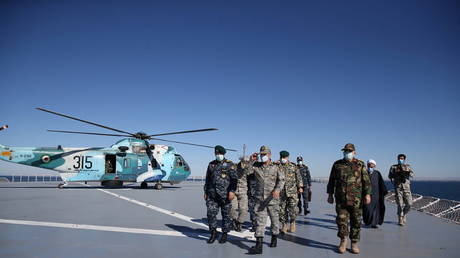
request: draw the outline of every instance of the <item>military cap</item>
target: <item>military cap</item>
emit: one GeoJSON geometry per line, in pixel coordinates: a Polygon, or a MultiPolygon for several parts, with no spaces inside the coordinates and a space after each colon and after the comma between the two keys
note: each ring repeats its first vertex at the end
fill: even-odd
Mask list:
{"type": "Polygon", "coordinates": [[[342,150],[343,151],[347,151],[345,150],[351,151],[355,151],[355,147],[354,144],[350,143],[347,143],[342,150]]]}
{"type": "Polygon", "coordinates": [[[303,161],[303,160],[302,156],[298,156],[297,159],[297,161],[303,161]]]}
{"type": "Polygon", "coordinates": [[[221,154],[225,154],[226,153],[226,149],[222,146],[220,145],[216,145],[214,149],[215,149],[215,153],[221,154]]]}
{"type": "Polygon", "coordinates": [[[283,158],[288,157],[289,156],[289,152],[284,150],[280,152],[280,157],[283,158]]]}
{"type": "Polygon", "coordinates": [[[263,154],[268,154],[270,153],[271,155],[271,150],[267,145],[266,147],[265,145],[260,148],[260,153],[263,154]]]}

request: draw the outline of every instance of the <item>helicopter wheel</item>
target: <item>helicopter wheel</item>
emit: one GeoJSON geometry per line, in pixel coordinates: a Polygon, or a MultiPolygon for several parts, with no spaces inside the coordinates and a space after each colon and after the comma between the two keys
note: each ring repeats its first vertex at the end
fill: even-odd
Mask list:
{"type": "Polygon", "coordinates": [[[140,186],[142,189],[146,189],[148,186],[149,185],[145,182],[142,182],[140,185],[140,186]]]}
{"type": "Polygon", "coordinates": [[[163,187],[161,183],[157,183],[154,185],[154,189],[159,190],[161,190],[163,187]]]}
{"type": "Polygon", "coordinates": [[[63,189],[65,185],[64,183],[60,183],[59,185],[58,183],[58,188],[61,189],[63,189]]]}

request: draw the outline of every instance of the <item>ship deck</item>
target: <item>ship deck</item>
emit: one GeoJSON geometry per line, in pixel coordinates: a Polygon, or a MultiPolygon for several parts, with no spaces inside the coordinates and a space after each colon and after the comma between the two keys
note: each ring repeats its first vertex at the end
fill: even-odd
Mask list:
{"type": "MultiPolygon", "coordinates": [[[[0,257],[142,257],[146,256],[167,257],[238,257],[247,255],[249,247],[253,245],[253,234],[246,229],[241,233],[232,232],[226,244],[215,243],[210,245],[205,242],[209,235],[206,223],[206,209],[200,182],[187,182],[173,186],[165,186],[163,190],[141,189],[136,184],[127,185],[120,189],[108,189],[93,185],[72,184],[62,190],[57,188],[57,182],[38,182],[34,183],[0,183],[0,257]]],[[[321,257],[457,257],[460,252],[459,240],[460,226],[420,212],[412,211],[408,217],[408,225],[402,228],[396,224],[396,206],[388,201],[385,223],[379,229],[362,228],[360,246],[362,254],[356,255],[347,252],[343,255],[336,253],[336,246],[338,242],[334,206],[326,203],[325,184],[315,183],[313,187],[313,197],[310,206],[312,212],[307,216],[299,216],[297,220],[297,232],[284,235],[279,241],[278,248],[270,248],[266,245],[270,239],[268,231],[265,240],[263,257],[296,257],[300,256],[321,257]]]]}

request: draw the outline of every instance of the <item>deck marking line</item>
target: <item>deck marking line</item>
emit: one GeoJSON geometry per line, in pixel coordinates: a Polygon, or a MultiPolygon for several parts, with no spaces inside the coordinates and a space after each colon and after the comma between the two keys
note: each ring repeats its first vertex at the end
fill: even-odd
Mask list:
{"type": "MultiPolygon", "coordinates": [[[[192,221],[195,219],[176,212],[171,211],[146,203],[130,198],[102,189],[94,189],[100,191],[120,199],[139,205],[158,212],[177,218],[181,220],[186,221],[205,228],[208,228],[208,225],[205,224],[200,222],[192,221]]],[[[255,239],[254,235],[255,234],[247,230],[243,232],[236,232],[232,231],[227,234],[246,239],[255,239]]]]}
{"type": "MultiPolygon", "coordinates": [[[[186,237],[187,235],[178,231],[170,230],[158,230],[135,228],[118,227],[108,226],[102,226],[82,224],[59,223],[53,222],[34,221],[22,220],[16,220],[0,219],[0,223],[7,224],[26,225],[35,226],[54,227],[58,228],[79,229],[91,230],[102,231],[114,232],[127,233],[141,234],[154,235],[169,236],[186,237]]],[[[201,237],[205,238],[205,236],[198,235],[201,237]]]]}

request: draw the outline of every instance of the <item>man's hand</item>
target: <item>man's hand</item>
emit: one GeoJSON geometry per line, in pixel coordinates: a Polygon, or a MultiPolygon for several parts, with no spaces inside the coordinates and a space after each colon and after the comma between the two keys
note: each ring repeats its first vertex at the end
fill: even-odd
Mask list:
{"type": "Polygon", "coordinates": [[[280,192],[276,190],[273,190],[272,192],[272,196],[273,198],[278,199],[280,196],[280,192]]]}
{"type": "Polygon", "coordinates": [[[298,192],[299,190],[299,193],[303,193],[304,192],[303,188],[299,188],[298,192]]]}
{"type": "Polygon", "coordinates": [[[257,161],[258,153],[253,153],[251,156],[251,161],[257,161]]]}
{"type": "Polygon", "coordinates": [[[228,194],[228,198],[231,202],[235,197],[235,196],[234,192],[229,192],[228,194]]]}
{"type": "Polygon", "coordinates": [[[204,200],[207,200],[208,197],[207,194],[204,194],[204,200]]]}
{"type": "Polygon", "coordinates": [[[333,195],[329,194],[327,201],[328,203],[333,204],[334,202],[334,200],[333,195]]]}
{"type": "Polygon", "coordinates": [[[364,203],[367,205],[369,205],[371,202],[371,197],[368,193],[366,196],[365,194],[365,199],[364,203]]]}

